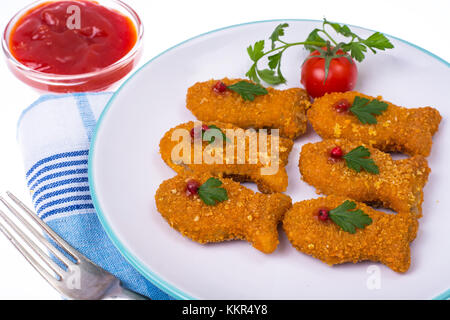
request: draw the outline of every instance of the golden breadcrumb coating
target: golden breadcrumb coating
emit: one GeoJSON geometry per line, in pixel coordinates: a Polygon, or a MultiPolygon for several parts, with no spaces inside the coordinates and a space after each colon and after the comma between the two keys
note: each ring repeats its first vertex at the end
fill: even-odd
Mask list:
{"type": "Polygon", "coordinates": [[[361,203],[357,203],[357,208],[363,211],[373,220],[371,224],[362,229],[356,229],[356,233],[352,234],[344,231],[331,220],[323,221],[319,220],[317,216],[319,209],[325,209],[332,210],[340,205],[346,200],[352,200],[345,197],[335,196],[329,196],[316,199],[297,202],[285,215],[283,222],[283,227],[292,245],[300,251],[321,260],[330,265],[368,260],[380,262],[397,272],[406,272],[410,265],[410,251],[409,244],[417,220],[406,214],[389,214],[377,211],[361,203]]]}
{"type": "Polygon", "coordinates": [[[423,188],[427,181],[430,171],[426,159],[422,156],[414,156],[407,159],[393,160],[390,155],[379,150],[357,142],[353,142],[343,139],[331,139],[320,142],[305,144],[302,148],[300,155],[299,166],[303,180],[316,188],[318,193],[339,195],[348,197],[358,201],[376,205],[380,205],[398,212],[408,212],[415,217],[420,217],[422,210],[421,205],[423,201],[423,188]],[[334,160],[330,159],[330,151],[337,146],[341,148],[344,154],[361,145],[368,147],[371,157],[379,168],[379,174],[371,174],[362,169],[359,173],[347,167],[344,159],[334,160]]]}
{"type": "MultiPolygon", "coordinates": [[[[237,182],[251,181],[256,183],[260,191],[264,193],[281,192],[285,191],[288,185],[288,176],[285,167],[288,161],[288,157],[293,145],[292,140],[279,137],[278,157],[274,157],[274,163],[269,162],[271,158],[271,135],[266,135],[267,147],[266,152],[258,147],[254,149],[258,152],[256,161],[251,163],[249,156],[251,154],[250,139],[244,135],[244,130],[227,123],[213,122],[204,123],[209,126],[214,125],[221,129],[227,135],[228,143],[235,143],[231,148],[232,152],[227,152],[227,148],[220,148],[222,163],[216,163],[208,164],[204,162],[203,155],[205,150],[210,145],[205,141],[202,145],[202,152],[200,155],[201,163],[194,163],[194,141],[189,139],[191,154],[189,163],[184,163],[182,159],[172,158],[172,152],[181,139],[180,137],[172,141],[172,137],[176,129],[186,129],[189,133],[194,126],[201,127],[193,122],[188,122],[171,129],[166,133],[160,142],[160,152],[163,160],[173,169],[179,174],[186,170],[197,172],[207,172],[213,175],[233,178],[237,182]],[[227,129],[231,129],[237,134],[235,130],[241,130],[241,138],[235,137],[227,133],[227,129]],[[262,173],[260,169],[273,166],[273,170],[269,170],[262,173]],[[243,148],[244,151],[241,155],[238,151],[238,146],[243,148]],[[265,158],[265,164],[260,160],[265,158]]],[[[256,131],[254,140],[257,144],[261,134],[256,131]]],[[[183,155],[182,150],[175,155],[183,155]]]]}
{"type": "MultiPolygon", "coordinates": [[[[218,80],[211,80],[204,82],[198,82],[188,89],[186,101],[187,107],[199,120],[206,121],[217,121],[231,123],[242,128],[272,128],[280,130],[280,135],[292,139],[297,137],[305,133],[307,123],[306,114],[306,110],[310,105],[309,97],[304,89],[298,88],[292,88],[284,90],[279,90],[269,87],[267,88],[268,94],[255,97],[254,101],[245,101],[238,93],[228,90],[221,94],[215,93],[212,89],[218,80]]],[[[225,78],[220,80],[228,86],[244,79],[231,79],[225,78]]]]}
{"type": "MultiPolygon", "coordinates": [[[[343,99],[347,100],[351,105],[355,97],[358,96],[372,100],[376,98],[357,92],[346,92],[344,93],[335,93],[327,94],[320,98],[316,99],[307,113],[307,116],[317,134],[325,139],[332,138],[343,138],[354,141],[360,141],[384,151],[394,151],[403,152],[409,155],[417,155],[428,156],[431,151],[433,134],[437,131],[441,118],[439,112],[435,109],[430,107],[416,108],[406,108],[397,106],[389,102],[385,101],[388,105],[387,110],[380,115],[376,115],[377,124],[362,124],[353,113],[349,112],[340,113],[336,112],[334,105],[339,101],[343,99]]],[[[375,99],[381,100],[381,96],[375,99]]]]}
{"type": "Polygon", "coordinates": [[[219,242],[227,240],[240,239],[248,241],[257,249],[265,253],[272,253],[279,243],[277,227],[284,214],[291,206],[291,197],[280,193],[268,194],[255,193],[230,179],[220,178],[223,183],[221,187],[226,188],[228,195],[228,199],[213,206],[206,205],[197,195],[186,196],[186,181],[193,179],[202,184],[212,176],[208,174],[190,174],[186,173],[164,181],[160,186],[155,195],[156,205],[158,210],[171,226],[185,236],[199,243],[219,242]]]}

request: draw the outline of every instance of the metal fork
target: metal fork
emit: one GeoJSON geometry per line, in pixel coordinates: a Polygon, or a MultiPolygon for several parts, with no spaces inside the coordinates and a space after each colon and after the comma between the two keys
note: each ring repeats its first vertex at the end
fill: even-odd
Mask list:
{"type": "Polygon", "coordinates": [[[7,192],[8,197],[21,209],[22,213],[13,206],[6,200],[0,196],[0,200],[9,210],[24,226],[30,232],[62,263],[59,265],[47,254],[14,223],[4,212],[0,210],[0,216],[15,233],[19,235],[22,239],[48,267],[47,270],[42,263],[36,260],[12,234],[0,223],[0,230],[21,253],[32,266],[61,294],[70,299],[96,300],[105,299],[130,299],[147,300],[148,298],[124,288],[116,277],[99,267],[72,247],[64,240],[59,236],[32,211],[28,208],[16,197],[12,193],[7,192]],[[24,212],[33,219],[36,223],[55,243],[55,244],[65,251],[66,255],[47,239],[23,217],[24,212]],[[53,275],[48,269],[54,272],[53,275]]]}

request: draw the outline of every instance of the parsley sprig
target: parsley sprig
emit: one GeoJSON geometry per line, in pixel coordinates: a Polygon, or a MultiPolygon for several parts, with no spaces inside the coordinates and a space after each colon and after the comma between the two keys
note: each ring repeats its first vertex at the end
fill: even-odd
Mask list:
{"type": "MultiPolygon", "coordinates": [[[[270,50],[265,51],[265,40],[258,41],[248,47],[247,52],[253,64],[245,75],[250,79],[259,84],[261,80],[269,84],[274,85],[287,82],[281,71],[281,62],[283,54],[290,47],[302,45],[309,51],[319,50],[319,53],[330,60],[343,56],[336,53],[339,48],[359,62],[363,61],[365,57],[365,53],[369,50],[375,54],[378,50],[385,51],[383,50],[394,48],[393,44],[380,32],[376,32],[365,39],[352,32],[350,28],[346,25],[330,22],[324,18],[321,28],[316,28],[310,33],[305,41],[289,43],[280,38],[285,35],[285,29],[289,27],[289,23],[280,23],[274,30],[269,38],[271,42],[270,50]],[[345,42],[338,42],[329,34],[328,30],[330,27],[339,35],[349,39],[345,42]],[[268,61],[268,68],[260,69],[258,66],[259,61],[266,56],[268,61]],[[320,48],[324,47],[328,47],[326,51],[320,48]],[[330,51],[337,48],[334,52],[330,51]]],[[[325,73],[328,74],[329,61],[325,66],[325,73]]]]}
{"type": "Polygon", "coordinates": [[[375,163],[373,159],[369,158],[371,154],[369,150],[363,146],[359,146],[352,150],[343,156],[345,160],[347,167],[356,171],[359,172],[363,169],[368,172],[374,174],[379,174],[379,168],[375,163]]]}
{"type": "Polygon", "coordinates": [[[268,93],[267,89],[258,84],[251,83],[243,80],[236,83],[226,87],[229,89],[241,95],[241,96],[244,100],[253,101],[257,95],[264,95],[268,93]]]}
{"type": "Polygon", "coordinates": [[[215,133],[219,132],[217,133],[222,136],[222,142],[225,141],[230,141],[227,137],[225,133],[218,127],[215,125],[209,125],[207,130],[203,130],[202,128],[202,140],[208,142],[208,144],[210,144],[214,142],[217,134],[215,133]]]}
{"type": "Polygon", "coordinates": [[[223,184],[219,179],[215,178],[209,178],[205,183],[200,186],[198,190],[198,194],[201,200],[207,205],[211,206],[215,205],[219,202],[223,201],[228,200],[227,190],[219,187],[223,184]]]}
{"type": "Polygon", "coordinates": [[[374,115],[379,115],[388,108],[388,104],[382,101],[376,99],[370,100],[366,98],[356,96],[350,109],[350,111],[364,124],[377,124],[377,120],[374,115]]]}
{"type": "Polygon", "coordinates": [[[356,233],[356,228],[362,229],[366,226],[372,224],[372,219],[360,209],[354,210],[356,207],[356,203],[352,201],[346,200],[344,203],[334,209],[329,211],[329,218],[345,231],[352,234],[356,233]]]}

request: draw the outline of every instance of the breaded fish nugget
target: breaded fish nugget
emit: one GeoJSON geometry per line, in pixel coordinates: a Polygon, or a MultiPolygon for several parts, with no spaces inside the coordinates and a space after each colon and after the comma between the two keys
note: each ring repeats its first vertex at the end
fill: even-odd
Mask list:
{"type": "MultiPolygon", "coordinates": [[[[327,94],[320,98],[316,99],[307,113],[307,116],[317,134],[325,139],[334,138],[343,138],[354,141],[360,141],[386,152],[401,152],[411,155],[418,155],[427,156],[430,154],[432,145],[432,137],[437,130],[441,119],[439,112],[435,109],[430,107],[416,108],[406,108],[397,106],[389,102],[385,101],[388,105],[387,110],[376,116],[377,124],[363,124],[351,111],[343,112],[337,112],[335,107],[338,102],[345,99],[351,106],[356,96],[362,97],[371,100],[376,98],[357,92],[346,92],[344,93],[335,93],[327,94]]],[[[381,96],[375,99],[381,100],[381,96]]]]}
{"type": "MultiPolygon", "coordinates": [[[[305,133],[307,124],[306,114],[306,110],[310,105],[309,97],[304,89],[298,88],[292,88],[284,90],[279,90],[269,87],[267,88],[268,94],[256,96],[254,101],[245,101],[238,93],[228,90],[222,93],[217,93],[212,89],[218,80],[210,80],[205,82],[199,82],[195,84],[188,89],[186,101],[188,109],[200,120],[208,122],[215,121],[230,123],[242,128],[272,128],[280,130],[280,135],[288,138],[293,139],[305,133]]],[[[237,82],[242,81],[242,79],[231,79],[225,78],[220,80],[228,86],[237,82]]]]}
{"type": "Polygon", "coordinates": [[[315,143],[305,144],[302,148],[299,161],[299,167],[303,180],[316,188],[318,193],[340,195],[373,205],[380,205],[398,212],[408,212],[415,217],[421,217],[422,210],[421,205],[423,201],[423,189],[427,181],[430,170],[427,164],[427,160],[422,156],[414,156],[407,159],[393,160],[390,155],[372,147],[366,146],[370,152],[370,156],[379,168],[379,174],[374,174],[364,171],[358,172],[348,167],[343,159],[335,160],[330,158],[330,151],[335,147],[340,147],[344,154],[363,144],[356,142],[351,142],[344,139],[331,139],[315,143]]]}
{"type": "Polygon", "coordinates": [[[240,239],[248,241],[257,249],[265,253],[272,253],[279,243],[277,227],[284,214],[292,206],[290,197],[281,193],[267,194],[256,193],[249,189],[230,179],[220,178],[223,188],[227,191],[228,199],[213,206],[206,205],[197,195],[186,195],[186,182],[193,179],[202,184],[210,178],[210,174],[183,174],[165,181],[161,184],[155,195],[156,205],[158,210],[171,226],[185,236],[199,243],[220,242],[227,240],[240,239]]]}
{"type": "Polygon", "coordinates": [[[288,185],[288,176],[285,167],[288,161],[288,157],[293,145],[293,140],[279,137],[278,157],[275,153],[273,159],[271,160],[272,151],[271,136],[267,134],[267,145],[266,149],[267,153],[263,153],[257,146],[261,133],[254,132],[254,140],[256,149],[251,149],[249,136],[245,136],[245,130],[226,123],[214,122],[205,123],[209,126],[216,125],[223,133],[227,134],[227,142],[234,143],[231,147],[229,152],[226,147],[222,149],[221,163],[215,163],[207,164],[203,156],[205,150],[209,145],[207,141],[203,142],[200,158],[201,163],[195,163],[194,141],[190,139],[190,158],[186,157],[188,161],[176,158],[171,154],[175,147],[180,141],[175,134],[176,130],[183,129],[188,132],[192,130],[196,124],[193,122],[188,122],[171,129],[163,137],[160,142],[160,152],[163,160],[173,169],[179,174],[186,170],[202,173],[206,172],[216,176],[221,175],[232,178],[236,181],[242,182],[251,181],[257,184],[259,191],[265,193],[280,192],[284,192],[288,185]],[[255,154],[256,159],[252,162],[249,156],[255,151],[261,153],[255,154]],[[227,129],[234,133],[234,137],[226,133],[227,129]],[[243,147],[243,152],[239,153],[239,147],[243,147]],[[269,163],[268,160],[276,162],[277,163],[269,163]],[[174,135],[176,141],[172,141],[174,135]],[[273,170],[267,170],[270,166],[273,170]],[[260,160],[264,158],[264,163],[260,160]],[[266,171],[261,170],[266,167],[266,171]],[[267,157],[262,157],[267,154],[267,157]]]}
{"type": "Polygon", "coordinates": [[[298,202],[285,214],[283,221],[283,228],[290,242],[295,248],[304,253],[312,256],[330,265],[351,262],[355,263],[366,260],[380,262],[397,272],[406,272],[410,265],[410,250],[409,245],[412,235],[415,231],[413,225],[418,221],[406,214],[389,214],[377,211],[361,203],[356,203],[356,208],[360,209],[372,219],[372,223],[361,229],[356,229],[356,233],[352,234],[344,231],[335,223],[329,219],[325,221],[318,220],[318,212],[321,208],[330,210],[339,206],[347,200],[353,201],[345,197],[335,196],[330,196],[298,202]]]}

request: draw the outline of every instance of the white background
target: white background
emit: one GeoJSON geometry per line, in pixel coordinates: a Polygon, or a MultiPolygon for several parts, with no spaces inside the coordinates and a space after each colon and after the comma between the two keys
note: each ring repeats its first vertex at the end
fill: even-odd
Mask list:
{"type": "MultiPolygon", "coordinates": [[[[315,1],[285,0],[255,0],[199,1],[195,0],[173,1],[126,0],[139,14],[145,26],[145,48],[141,64],[162,51],[186,39],[201,33],[229,25],[258,20],[290,18],[319,19],[325,17],[329,20],[351,24],[387,33],[413,43],[428,50],[450,62],[450,21],[448,16],[450,12],[450,0],[430,0],[426,2],[417,0],[340,1],[330,0],[315,1]]],[[[0,193],[10,189],[26,202],[31,203],[25,184],[24,175],[20,151],[15,138],[17,120],[22,110],[38,98],[39,94],[22,83],[11,74],[2,60],[0,63],[0,193]]],[[[0,234],[0,299],[60,299],[59,295],[36,273],[4,237],[0,234]]],[[[8,21],[17,11],[31,1],[25,0],[0,1],[0,28],[3,29],[8,21]]]]}

